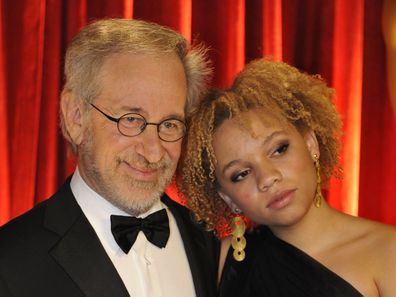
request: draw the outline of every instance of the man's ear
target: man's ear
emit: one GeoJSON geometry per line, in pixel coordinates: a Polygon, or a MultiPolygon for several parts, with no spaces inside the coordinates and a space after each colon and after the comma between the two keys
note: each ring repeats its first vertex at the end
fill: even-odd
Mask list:
{"type": "Polygon", "coordinates": [[[82,104],[76,97],[72,92],[63,92],[61,96],[60,107],[67,135],[71,139],[69,139],[74,145],[78,145],[82,143],[84,131],[83,122],[83,115],[82,104]]]}
{"type": "Polygon", "coordinates": [[[315,133],[312,129],[309,128],[305,133],[303,137],[305,141],[306,145],[311,156],[317,155],[315,156],[319,157],[320,153],[319,146],[315,133]]]}
{"type": "Polygon", "coordinates": [[[232,200],[229,196],[220,191],[218,191],[218,193],[219,195],[232,211],[235,212],[235,210],[239,210],[239,208],[232,200]]]}

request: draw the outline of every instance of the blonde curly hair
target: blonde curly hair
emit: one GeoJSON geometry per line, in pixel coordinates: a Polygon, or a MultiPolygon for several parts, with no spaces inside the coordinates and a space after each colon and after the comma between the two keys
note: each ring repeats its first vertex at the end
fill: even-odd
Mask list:
{"type": "Polygon", "coordinates": [[[283,62],[276,62],[266,59],[260,59],[250,63],[237,75],[231,88],[227,90],[211,90],[201,102],[197,109],[188,120],[188,133],[184,141],[184,148],[178,170],[179,175],[178,186],[180,193],[186,200],[187,204],[194,212],[197,220],[206,222],[208,229],[217,230],[232,218],[232,213],[225,203],[218,194],[218,186],[215,174],[215,168],[216,160],[212,144],[212,138],[214,133],[224,120],[231,118],[239,118],[240,114],[246,111],[259,108],[276,116],[281,120],[287,121],[296,127],[301,134],[308,129],[314,130],[319,144],[322,181],[325,186],[332,175],[340,176],[339,155],[341,120],[332,102],[334,91],[318,76],[309,75],[283,62]]]}

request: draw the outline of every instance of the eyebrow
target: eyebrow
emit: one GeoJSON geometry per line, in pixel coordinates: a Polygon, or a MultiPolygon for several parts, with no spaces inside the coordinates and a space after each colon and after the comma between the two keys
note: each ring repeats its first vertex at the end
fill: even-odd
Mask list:
{"type": "MultiPolygon", "coordinates": [[[[266,145],[276,137],[286,133],[282,130],[278,130],[276,131],[275,131],[266,137],[265,138],[262,143],[262,147],[266,145]]],[[[241,161],[241,159],[237,159],[231,161],[224,166],[222,170],[222,174],[225,174],[227,170],[233,166],[237,163],[241,161]]]]}
{"type": "MultiPolygon", "coordinates": [[[[123,113],[123,114],[132,113],[136,113],[144,115],[141,113],[147,114],[143,108],[139,107],[122,106],[120,109],[123,113]]],[[[183,121],[185,120],[185,115],[178,113],[173,113],[163,117],[163,120],[170,119],[177,119],[183,121]]],[[[146,116],[146,115],[143,116],[147,117],[146,116]]]]}

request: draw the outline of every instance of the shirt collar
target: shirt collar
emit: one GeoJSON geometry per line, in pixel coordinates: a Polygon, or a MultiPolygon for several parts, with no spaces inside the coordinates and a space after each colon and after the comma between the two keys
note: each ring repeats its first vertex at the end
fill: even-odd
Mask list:
{"type": "MultiPolygon", "coordinates": [[[[84,180],[80,174],[77,167],[70,182],[71,189],[76,200],[79,205],[100,239],[102,244],[114,251],[118,251],[119,249],[118,245],[115,241],[111,231],[110,215],[116,215],[131,216],[128,213],[120,209],[94,191],[84,180]]],[[[148,211],[138,216],[140,217],[144,217],[156,211],[166,207],[160,200],[148,211]]]]}

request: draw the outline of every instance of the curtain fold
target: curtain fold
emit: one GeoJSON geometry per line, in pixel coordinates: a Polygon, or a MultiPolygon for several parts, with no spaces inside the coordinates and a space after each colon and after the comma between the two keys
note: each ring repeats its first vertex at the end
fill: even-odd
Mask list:
{"type": "Polygon", "coordinates": [[[263,3],[261,13],[263,21],[262,28],[262,40],[266,40],[262,44],[263,50],[261,54],[267,56],[272,56],[275,60],[280,61],[282,60],[282,39],[283,35],[282,28],[282,0],[264,0],[263,3]]]}
{"type": "Polygon", "coordinates": [[[40,0],[31,1],[4,2],[4,29],[6,33],[3,40],[5,49],[4,55],[5,61],[5,73],[6,77],[8,110],[9,119],[8,123],[10,139],[9,147],[10,153],[10,165],[9,169],[11,204],[10,212],[12,216],[27,210],[34,204],[37,160],[39,137],[39,125],[42,114],[40,108],[43,65],[43,47],[45,11],[45,2],[40,0]],[[13,98],[10,103],[8,98],[13,98]]]}
{"type": "Polygon", "coordinates": [[[381,32],[381,26],[382,8],[374,0],[365,0],[364,29],[363,80],[362,113],[361,155],[360,164],[360,174],[359,187],[360,191],[359,208],[359,215],[392,224],[396,222],[395,200],[396,186],[396,152],[395,148],[396,142],[396,114],[392,113],[391,102],[387,88],[386,69],[386,51],[383,36],[377,32],[381,32]]]}
{"type": "MultiPolygon", "coordinates": [[[[386,67],[387,57],[382,25],[383,0],[155,0],[5,0],[0,2],[0,134],[0,225],[20,214],[51,195],[74,169],[75,163],[60,132],[58,121],[59,97],[63,82],[63,58],[67,44],[81,27],[95,19],[108,17],[136,18],[160,23],[181,32],[188,40],[206,43],[210,48],[210,54],[215,70],[213,86],[228,87],[234,76],[247,62],[265,55],[287,62],[308,73],[321,75],[331,86],[335,87],[337,95],[335,102],[344,122],[341,162],[344,169],[343,180],[332,180],[326,196],[331,205],[346,212],[396,225],[395,199],[396,183],[396,119],[389,96],[386,67]]],[[[175,200],[180,200],[173,184],[167,191],[175,200]]]]}
{"type": "Polygon", "coordinates": [[[213,84],[217,87],[226,87],[230,85],[236,72],[242,69],[245,62],[245,0],[232,0],[226,1],[228,5],[224,5],[224,1],[215,0],[213,1],[193,1],[192,34],[209,45],[211,48],[210,55],[214,65],[215,73],[213,84]]]}
{"type": "Polygon", "coordinates": [[[59,101],[53,99],[59,97],[59,91],[61,87],[62,80],[60,71],[61,67],[62,55],[62,49],[61,14],[62,8],[59,1],[52,1],[52,5],[46,5],[44,13],[42,33],[40,35],[40,42],[44,48],[41,48],[42,54],[38,60],[42,67],[41,74],[41,78],[38,82],[40,85],[40,102],[38,107],[40,111],[39,126],[37,127],[38,141],[38,150],[36,156],[37,163],[36,167],[37,177],[36,175],[35,203],[39,202],[45,199],[55,192],[58,183],[63,177],[59,177],[59,158],[58,154],[60,145],[59,128],[57,124],[58,118],[59,101]]]}
{"type": "Polygon", "coordinates": [[[5,61],[6,57],[4,55],[5,51],[4,44],[4,33],[3,22],[5,11],[4,12],[3,2],[0,2],[0,51],[0,128],[0,158],[1,162],[0,169],[0,224],[7,221],[11,216],[10,212],[11,198],[10,191],[9,168],[9,144],[7,98],[6,84],[5,61]]]}
{"type": "Polygon", "coordinates": [[[144,1],[135,1],[134,18],[138,19],[142,19],[162,24],[180,32],[187,40],[191,40],[191,33],[192,11],[192,0],[173,0],[165,1],[148,0],[144,1]]]}
{"type": "Polygon", "coordinates": [[[338,208],[343,209],[349,213],[357,214],[358,206],[357,198],[359,193],[359,169],[361,125],[361,107],[363,68],[363,33],[364,29],[363,16],[363,1],[350,1],[336,0],[334,9],[334,25],[332,50],[333,54],[332,84],[336,90],[336,95],[335,102],[338,110],[342,115],[343,125],[344,123],[342,139],[341,164],[343,171],[343,181],[333,179],[331,183],[331,190],[328,197],[331,204],[338,208]],[[343,200],[338,198],[343,196],[343,200]]]}

